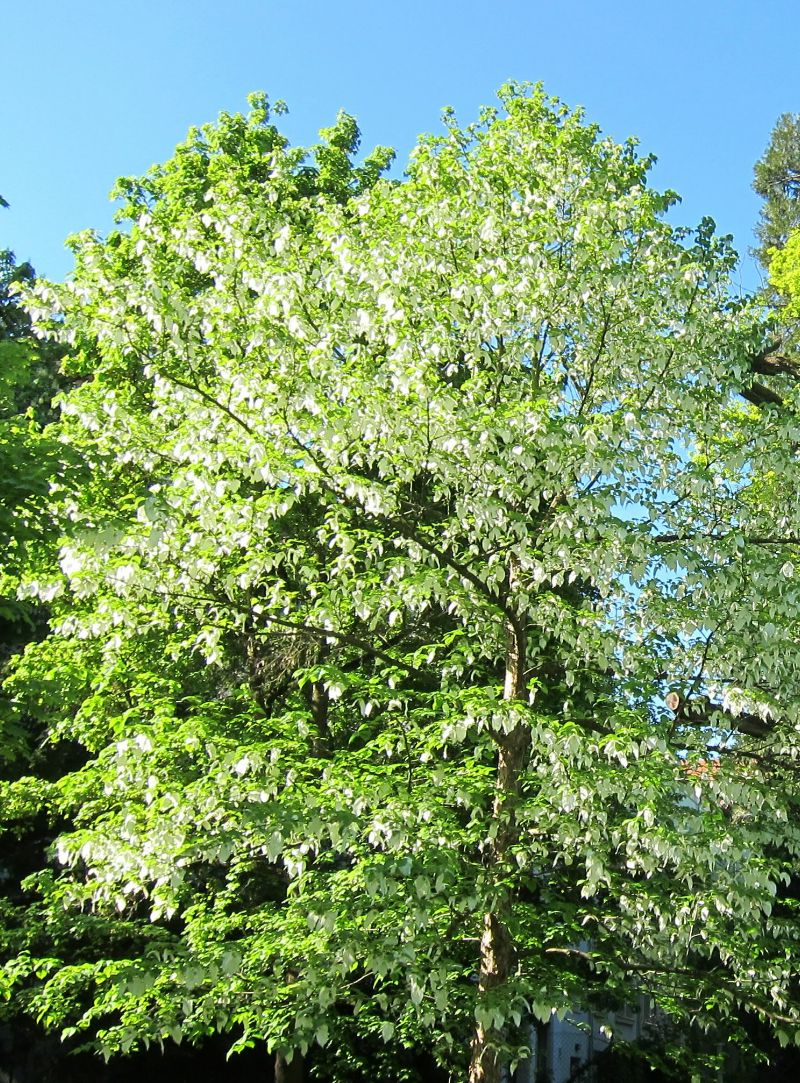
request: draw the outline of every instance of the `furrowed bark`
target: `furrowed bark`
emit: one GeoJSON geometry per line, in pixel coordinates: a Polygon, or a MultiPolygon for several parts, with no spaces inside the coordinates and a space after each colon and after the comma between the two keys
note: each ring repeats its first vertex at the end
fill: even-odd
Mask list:
{"type": "MultiPolygon", "coordinates": [[[[509,925],[513,900],[507,888],[500,886],[504,878],[503,871],[518,834],[515,806],[520,792],[520,779],[527,762],[530,744],[530,732],[527,724],[520,721],[512,731],[498,737],[499,749],[495,796],[493,806],[493,826],[497,830],[486,860],[491,876],[498,885],[491,909],[484,915],[480,951],[478,1004],[483,1007],[491,1003],[494,991],[505,985],[512,974],[516,961],[516,951],[509,925]]],[[[482,1021],[476,1021],[471,1048],[471,1058],[468,1077],[469,1083],[501,1083],[503,1064],[499,1050],[502,1040],[502,1029],[482,1021]]],[[[505,701],[522,700],[525,694],[526,647],[524,625],[520,620],[508,619],[507,631],[506,666],[504,697],[505,701]]]]}

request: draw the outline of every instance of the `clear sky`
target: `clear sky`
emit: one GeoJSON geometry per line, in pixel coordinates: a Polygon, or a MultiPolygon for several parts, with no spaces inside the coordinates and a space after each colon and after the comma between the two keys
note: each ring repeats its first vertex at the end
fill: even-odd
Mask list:
{"type": "Polygon", "coordinates": [[[381,143],[395,146],[402,166],[418,132],[438,129],[441,107],[452,104],[466,123],[507,79],[538,81],[570,105],[584,105],[588,116],[617,139],[637,135],[643,151],[659,156],[654,181],[684,196],[675,220],[691,225],[708,213],[743,253],[741,281],[746,289],[758,285],[758,273],[747,256],[759,202],[750,187],[753,162],[761,155],[779,113],[800,111],[800,8],[795,0],[670,0],[566,0],[336,0],[109,0],[0,0],[0,38],[3,60],[0,155],[0,192],[12,205],[0,214],[0,243],[50,277],[64,277],[72,261],[62,242],[69,233],[90,226],[106,232],[112,221],[107,194],[117,175],[140,173],[167,157],[190,125],[213,119],[219,111],[246,109],[246,93],[259,88],[290,105],[283,125],[293,142],[307,142],[343,108],[359,117],[366,145],[381,143]]]}

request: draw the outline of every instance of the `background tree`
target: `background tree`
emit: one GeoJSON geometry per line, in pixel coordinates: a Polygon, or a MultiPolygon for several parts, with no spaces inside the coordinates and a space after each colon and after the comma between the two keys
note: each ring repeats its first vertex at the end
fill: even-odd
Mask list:
{"type": "MultiPolygon", "coordinates": [[[[0,476],[2,483],[0,514],[0,672],[4,676],[11,660],[29,643],[46,633],[46,611],[38,600],[19,601],[16,594],[21,568],[34,559],[33,552],[47,540],[52,524],[47,511],[49,486],[60,480],[70,456],[61,454],[57,444],[43,433],[43,425],[53,417],[50,401],[58,389],[57,369],[61,350],[52,343],[39,343],[32,334],[30,320],[14,292],[20,285],[33,283],[35,275],[29,263],[18,264],[12,252],[0,251],[0,476]]],[[[4,824],[0,885],[0,952],[4,960],[16,953],[15,930],[23,919],[25,903],[19,881],[40,866],[52,835],[37,803],[32,803],[25,814],[11,815],[12,825],[4,824]]],[[[12,709],[3,697],[0,701],[0,777],[6,781],[32,775],[52,776],[54,767],[49,748],[42,747],[44,730],[12,709]]],[[[42,1033],[30,1019],[23,1019],[16,1004],[1,1015],[4,1024],[0,1033],[0,1066],[12,1075],[27,1068],[43,1080],[48,1079],[56,1042],[42,1033]]]]}
{"type": "Polygon", "coordinates": [[[50,636],[27,649],[5,684],[16,708],[85,751],[86,763],[47,788],[9,784],[6,801],[41,800],[66,822],[51,864],[29,879],[29,922],[5,978],[49,1024],[82,1034],[105,1054],[225,1030],[238,1048],[265,1041],[287,1066],[317,1045],[333,1050],[331,1078],[345,1079],[355,1041],[427,1045],[450,1070],[493,1082],[526,1047],[525,1020],[646,992],[677,1019],[712,1025],[746,1007],[790,1040],[796,1032],[795,913],[777,899],[797,858],[797,591],[791,554],[797,543],[795,432],[788,375],[766,365],[766,329],[728,291],[733,255],[709,226],[675,231],[662,218],[672,199],[647,188],[648,163],[536,89],[509,86],[475,124],[420,140],[403,183],[379,179],[387,151],[353,166],[359,132],[343,115],[312,155],[287,147],[258,96],[250,112],[195,131],[167,164],[120,186],[131,231],[78,237],[74,280],[28,291],[30,312],[71,348],[69,365],[84,381],[64,397],[59,437],[89,471],[52,505],[63,535],[57,563],[43,550],[21,589],[54,607],[50,636]],[[766,723],[737,731],[736,710],[766,723]]]}
{"type": "Polygon", "coordinates": [[[0,504],[0,543],[4,557],[0,577],[2,598],[0,616],[6,624],[5,637],[10,633],[9,623],[20,621],[24,609],[15,600],[13,586],[13,566],[16,552],[26,538],[31,537],[35,502],[46,493],[50,467],[41,440],[41,420],[49,400],[48,391],[53,390],[54,360],[56,353],[50,348],[47,360],[43,360],[31,333],[29,318],[12,294],[15,287],[34,279],[33,270],[28,263],[17,264],[13,252],[0,250],[0,468],[4,482],[3,500],[0,504]]]}
{"type": "Polygon", "coordinates": [[[778,120],[771,134],[769,145],[761,159],[755,164],[753,188],[763,201],[756,230],[759,246],[753,251],[765,271],[769,270],[772,249],[782,249],[790,235],[800,224],[800,114],[784,113],[778,120]]]}

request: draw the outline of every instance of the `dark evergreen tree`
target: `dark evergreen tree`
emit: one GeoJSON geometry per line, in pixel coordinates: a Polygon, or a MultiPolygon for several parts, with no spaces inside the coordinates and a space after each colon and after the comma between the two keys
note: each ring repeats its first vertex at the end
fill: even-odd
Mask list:
{"type": "Polygon", "coordinates": [[[759,244],[752,251],[763,267],[769,269],[770,251],[784,246],[790,232],[800,226],[800,114],[786,113],[780,116],[772,132],[768,146],[754,168],[753,190],[764,200],[755,231],[759,244]]]}

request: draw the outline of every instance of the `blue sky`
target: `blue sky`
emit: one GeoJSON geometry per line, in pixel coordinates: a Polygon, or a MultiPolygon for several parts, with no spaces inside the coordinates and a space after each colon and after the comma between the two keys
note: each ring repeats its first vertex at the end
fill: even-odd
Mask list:
{"type": "Polygon", "coordinates": [[[167,157],[190,125],[213,119],[219,111],[246,109],[246,93],[259,88],[290,105],[283,125],[293,142],[310,142],[341,106],[358,117],[367,144],[395,145],[402,165],[418,132],[438,129],[441,107],[452,104],[464,122],[508,79],[539,81],[570,105],[584,105],[588,116],[616,138],[639,136],[642,150],[659,156],[654,182],[684,196],[674,219],[690,225],[709,213],[743,253],[741,285],[754,289],[760,279],[747,254],[759,203],[750,187],[753,162],[761,155],[779,113],[800,110],[800,8],[788,0],[670,2],[497,0],[402,0],[140,0],[124,5],[108,0],[8,0],[0,6],[4,72],[0,151],[0,192],[12,205],[0,214],[0,247],[9,247],[50,277],[64,277],[72,261],[62,242],[69,233],[90,226],[106,231],[112,222],[107,193],[117,175],[138,173],[167,157]]]}

